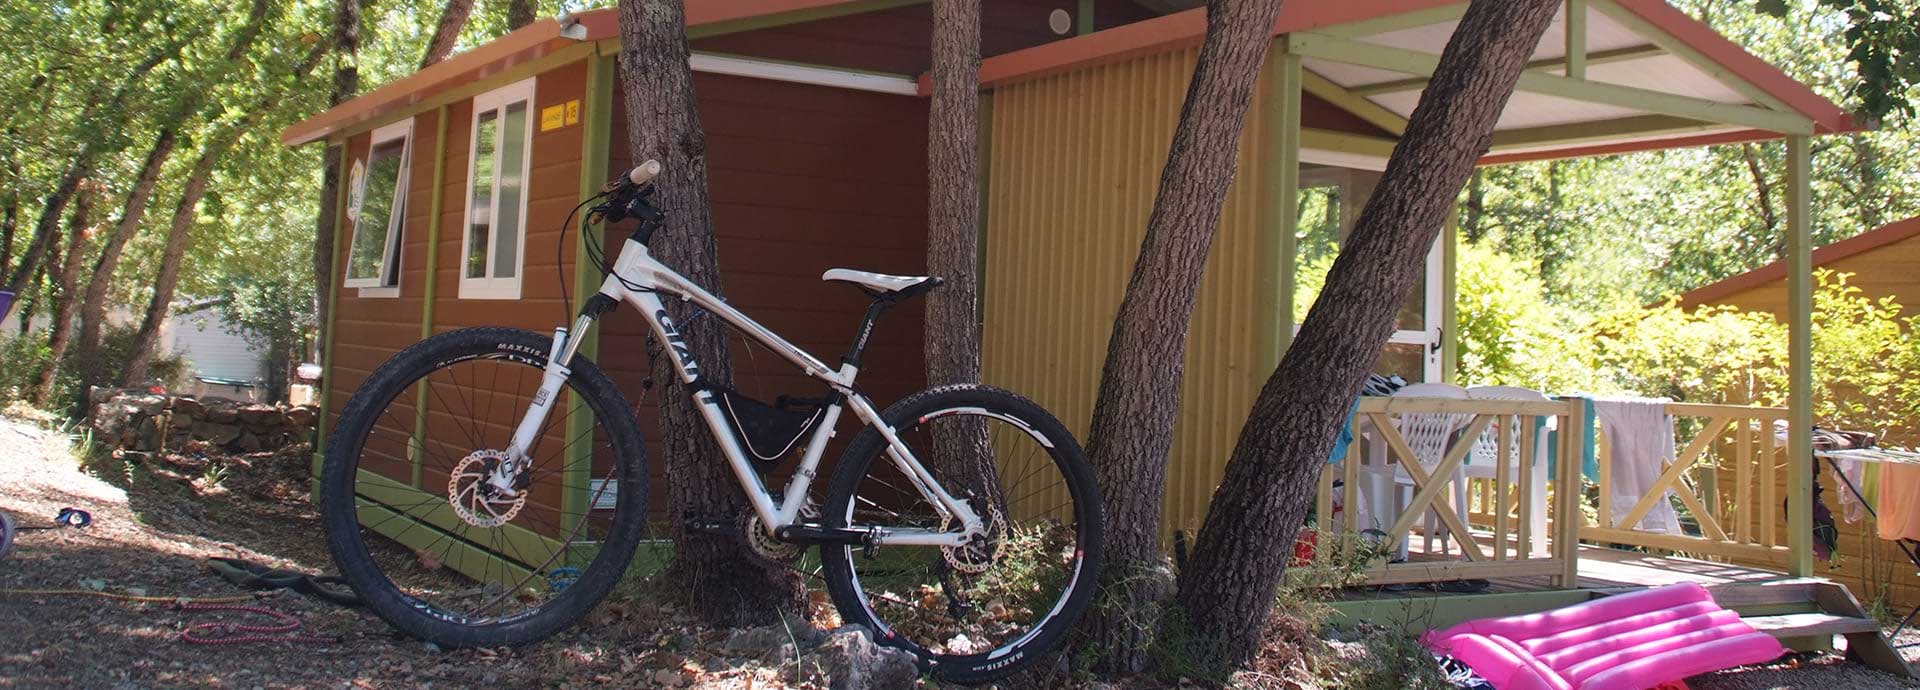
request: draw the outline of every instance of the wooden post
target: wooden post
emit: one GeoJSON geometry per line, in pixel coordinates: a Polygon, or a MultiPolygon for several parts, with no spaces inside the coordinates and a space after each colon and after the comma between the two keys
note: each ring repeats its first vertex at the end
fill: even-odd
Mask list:
{"type": "MultiPolygon", "coordinates": [[[[580,196],[583,201],[596,194],[609,176],[610,145],[615,57],[611,55],[593,55],[587,61],[586,91],[582,107],[582,136],[580,196]]],[[[562,520],[584,520],[593,506],[591,487],[594,418],[591,412],[580,414],[576,411],[587,402],[578,393],[568,391],[564,439],[587,439],[586,443],[568,447],[563,483],[567,487],[562,498],[562,520]]],[[[574,242],[573,261],[573,288],[576,307],[597,291],[604,276],[586,261],[586,233],[579,233],[574,242]]],[[[579,356],[592,357],[597,351],[597,331],[569,334],[580,340],[579,356]]],[[[564,529],[573,530],[574,524],[562,524],[564,529]]],[[[564,264],[566,256],[555,258],[564,264]]]]}
{"type": "Polygon", "coordinates": [[[1558,461],[1554,478],[1554,500],[1553,549],[1557,558],[1561,559],[1561,571],[1554,578],[1554,585],[1563,588],[1578,588],[1579,536],[1583,521],[1581,467],[1580,451],[1584,446],[1586,400],[1582,398],[1565,398],[1566,409],[1560,422],[1560,442],[1558,448],[1558,461]]]}
{"type": "MultiPolygon", "coordinates": [[[[319,495],[319,479],[325,455],[325,444],[330,428],[328,416],[332,410],[330,401],[335,373],[332,364],[334,360],[334,338],[340,294],[345,271],[343,263],[331,262],[333,270],[327,286],[315,286],[329,291],[331,306],[322,325],[322,372],[318,394],[319,398],[314,440],[314,455],[312,463],[312,493],[316,501],[319,495]]],[[[350,138],[342,138],[338,144],[342,150],[339,173],[341,182],[336,207],[333,248],[338,253],[346,227],[346,209],[350,185],[348,181],[352,159],[349,144],[350,138]]]]}
{"type": "Polygon", "coordinates": [[[1789,574],[1802,577],[1812,575],[1811,456],[1811,428],[1813,424],[1812,352],[1811,329],[1813,304],[1810,223],[1810,139],[1805,136],[1790,136],[1787,140],[1788,264],[1789,368],[1789,441],[1786,449],[1788,473],[1788,539],[1791,555],[1789,574]]]}
{"type": "Polygon", "coordinates": [[[1302,80],[1301,58],[1289,52],[1287,38],[1276,38],[1270,52],[1265,99],[1266,125],[1263,141],[1268,219],[1267,245],[1272,249],[1268,259],[1268,280],[1262,281],[1262,291],[1268,303],[1267,312],[1273,315],[1273,345],[1263,348],[1265,357],[1253,375],[1257,386],[1276,368],[1281,357],[1290,345],[1297,317],[1294,310],[1299,181],[1302,80]]]}
{"type": "Polygon", "coordinates": [[[1582,80],[1586,78],[1587,51],[1586,46],[1587,31],[1586,24],[1586,0],[1567,0],[1564,22],[1566,54],[1565,59],[1565,75],[1570,79],[1582,80]]]}
{"type": "MultiPolygon", "coordinates": [[[[436,111],[436,133],[433,156],[432,188],[430,196],[425,247],[424,288],[420,336],[423,340],[433,335],[433,319],[436,299],[438,250],[444,204],[444,195],[449,107],[442,104],[436,111]]],[[[422,385],[416,393],[415,408],[416,414],[411,461],[412,465],[411,484],[414,488],[422,488],[427,424],[428,388],[422,385]]]]}

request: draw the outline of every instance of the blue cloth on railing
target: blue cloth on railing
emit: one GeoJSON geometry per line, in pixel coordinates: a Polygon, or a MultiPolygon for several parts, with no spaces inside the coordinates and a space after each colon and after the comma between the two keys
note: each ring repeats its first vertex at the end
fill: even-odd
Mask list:
{"type": "Polygon", "coordinates": [[[1338,464],[1344,459],[1355,437],[1354,432],[1354,426],[1359,404],[1361,398],[1356,398],[1346,418],[1345,423],[1336,439],[1336,443],[1329,456],[1327,464],[1338,464]]]}
{"type": "MultiPolygon", "coordinates": [[[[1586,432],[1582,434],[1583,444],[1581,455],[1581,465],[1582,473],[1587,479],[1598,482],[1599,466],[1594,428],[1595,414],[1592,399],[1588,398],[1583,401],[1583,415],[1575,421],[1586,432]]],[[[1551,433],[1548,451],[1548,476],[1555,476],[1559,450],[1557,431],[1551,433]]]]}

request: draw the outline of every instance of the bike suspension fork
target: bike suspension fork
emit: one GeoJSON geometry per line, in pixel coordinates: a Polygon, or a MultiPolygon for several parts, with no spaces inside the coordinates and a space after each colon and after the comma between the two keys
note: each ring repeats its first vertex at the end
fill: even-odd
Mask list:
{"type": "Polygon", "coordinates": [[[511,462],[502,465],[490,480],[495,487],[511,495],[515,492],[514,481],[520,474],[530,469],[532,460],[528,452],[538,440],[538,436],[571,371],[564,363],[570,362],[584,340],[584,335],[592,325],[595,313],[590,304],[577,318],[571,330],[564,327],[555,329],[548,361],[545,365],[540,385],[526,413],[519,422],[507,452],[511,462]]]}

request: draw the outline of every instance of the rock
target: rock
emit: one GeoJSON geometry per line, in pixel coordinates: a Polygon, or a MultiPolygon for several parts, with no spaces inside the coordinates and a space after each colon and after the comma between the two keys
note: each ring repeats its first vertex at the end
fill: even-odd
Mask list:
{"type": "Polygon", "coordinates": [[[122,398],[122,403],[133,409],[136,414],[149,416],[158,414],[166,409],[168,399],[162,396],[149,394],[122,398]]]}
{"type": "Polygon", "coordinates": [[[206,421],[195,423],[192,428],[192,436],[196,439],[207,441],[216,446],[225,445],[234,441],[241,435],[242,431],[239,427],[231,424],[223,424],[206,421]]]}
{"type": "Polygon", "coordinates": [[[832,690],[882,690],[911,687],[919,675],[915,657],[908,652],[880,646],[873,642],[869,631],[861,625],[849,625],[836,629],[814,650],[820,657],[820,662],[830,675],[832,690]]]}
{"type": "Polygon", "coordinates": [[[281,415],[279,410],[275,406],[260,404],[253,404],[240,407],[237,411],[237,415],[240,422],[251,427],[265,427],[279,424],[281,415]]]}
{"type": "Polygon", "coordinates": [[[285,416],[287,425],[297,427],[310,427],[314,422],[317,416],[315,408],[308,406],[301,406],[288,409],[285,416]]]}
{"type": "Polygon", "coordinates": [[[174,398],[173,405],[173,409],[177,415],[191,417],[201,417],[205,412],[205,407],[201,402],[196,399],[188,397],[174,398]]]}
{"type": "Polygon", "coordinates": [[[259,437],[250,431],[241,431],[233,443],[234,446],[243,452],[251,453],[260,451],[263,447],[263,443],[259,437]]]}
{"type": "Polygon", "coordinates": [[[165,447],[166,429],[171,425],[162,417],[156,416],[142,417],[136,427],[135,449],[149,451],[163,451],[165,447]]]}
{"type": "Polygon", "coordinates": [[[177,410],[170,415],[170,426],[174,429],[190,429],[193,425],[196,419],[191,415],[177,410]]]}
{"type": "Polygon", "coordinates": [[[237,408],[229,401],[223,401],[215,402],[216,399],[209,399],[204,416],[206,421],[221,424],[231,424],[237,421],[239,416],[237,408]]]}

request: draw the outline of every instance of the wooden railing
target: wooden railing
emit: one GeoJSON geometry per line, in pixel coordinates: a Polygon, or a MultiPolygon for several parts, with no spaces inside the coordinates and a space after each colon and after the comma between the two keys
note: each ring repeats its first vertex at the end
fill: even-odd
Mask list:
{"type": "Polygon", "coordinates": [[[1544,503],[1526,500],[1537,484],[1534,473],[1547,471],[1537,438],[1548,425],[1567,431],[1553,435],[1557,458],[1579,458],[1584,444],[1580,431],[1586,403],[1578,399],[1538,402],[1404,398],[1364,398],[1360,403],[1355,436],[1342,463],[1328,465],[1322,474],[1316,508],[1317,523],[1322,533],[1353,534],[1372,528],[1386,533],[1384,551],[1396,551],[1431,514],[1453,543],[1445,550],[1411,553],[1404,563],[1376,563],[1365,572],[1368,584],[1383,584],[1481,578],[1548,576],[1556,586],[1574,586],[1577,580],[1579,501],[1559,498],[1581,496],[1580,462],[1561,462],[1544,483],[1550,500],[1544,503]],[[1476,530],[1456,504],[1455,482],[1466,482],[1469,472],[1478,476],[1492,505],[1485,528],[1476,530]],[[1426,449],[1424,458],[1401,431],[1420,415],[1448,415],[1457,432],[1426,449]],[[1491,441],[1494,447],[1492,467],[1467,464],[1475,445],[1491,441]],[[1538,521],[1533,512],[1544,508],[1548,512],[1546,549],[1533,549],[1538,521]],[[1399,496],[1411,489],[1412,498],[1399,508],[1399,496]],[[1366,524],[1361,521],[1362,509],[1371,514],[1366,524]]]}
{"type": "Polygon", "coordinates": [[[1581,538],[1598,543],[1675,551],[1688,555],[1734,559],[1750,563],[1785,563],[1790,555],[1784,530],[1785,472],[1788,466],[1774,437],[1774,422],[1788,418],[1786,409],[1727,405],[1668,403],[1667,410],[1676,420],[1675,454],[1652,486],[1633,497],[1623,517],[1613,517],[1619,505],[1610,464],[1605,461],[1611,440],[1603,430],[1596,439],[1599,458],[1597,522],[1581,527],[1581,538]],[[1668,501],[1669,491],[1677,503],[1683,534],[1647,531],[1641,523],[1661,502],[1668,501]]]}

